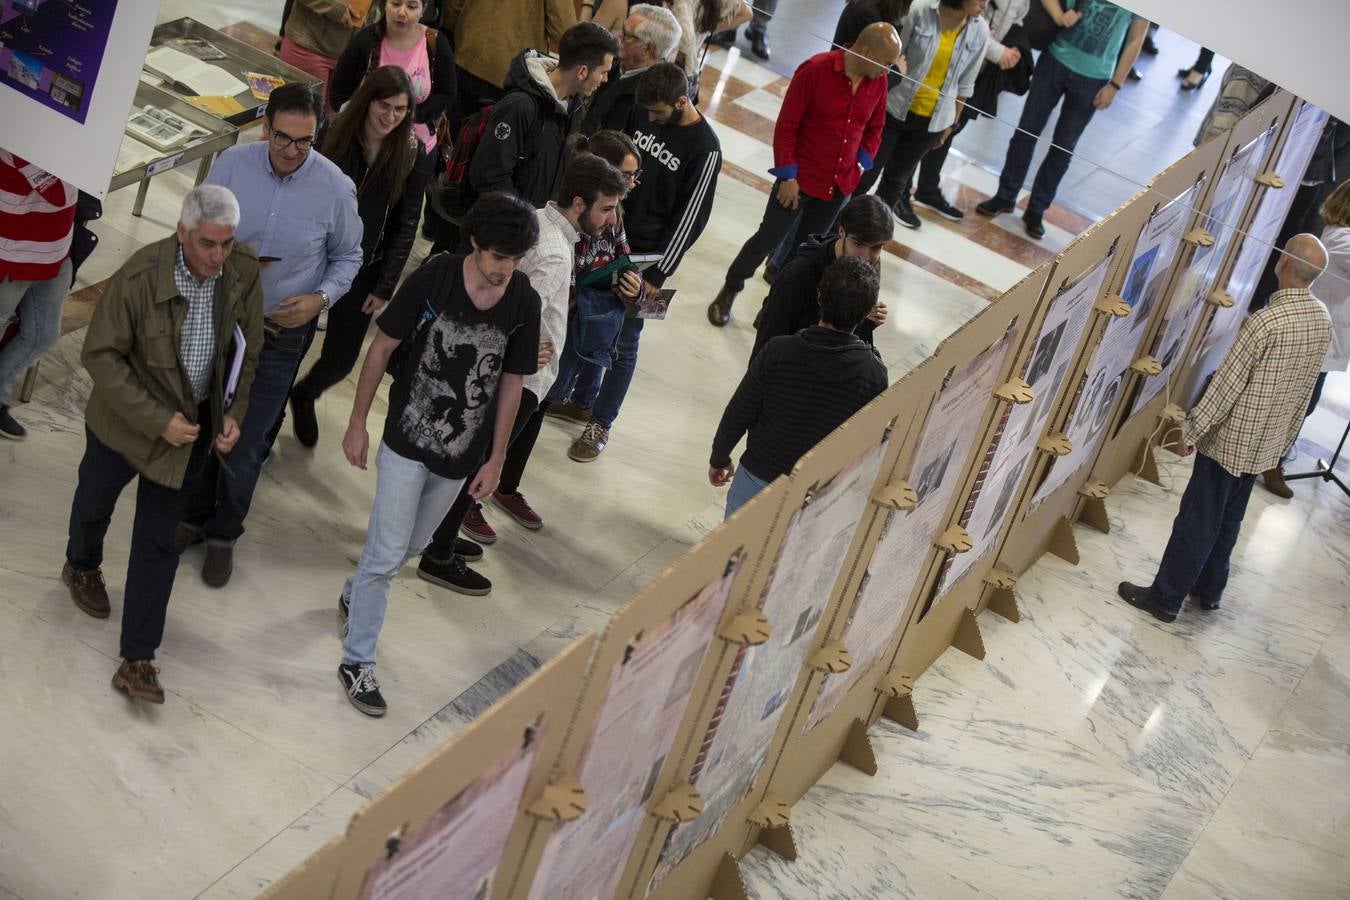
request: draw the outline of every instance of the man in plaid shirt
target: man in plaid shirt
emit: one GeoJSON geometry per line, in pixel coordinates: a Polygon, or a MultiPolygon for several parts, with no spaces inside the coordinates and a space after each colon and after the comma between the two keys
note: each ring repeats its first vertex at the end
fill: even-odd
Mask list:
{"type": "Polygon", "coordinates": [[[1304,412],[1333,332],[1326,308],[1308,290],[1327,265],[1327,252],[1315,235],[1299,234],[1289,240],[1276,268],[1280,288],[1267,307],[1248,318],[1203,396],[1184,421],[1178,450],[1183,456],[1199,450],[1158,572],[1149,588],[1122,581],[1117,592],[1125,601],[1167,623],[1175,620],[1188,594],[1204,610],[1218,609],[1227,580],[1230,560],[1256,475],[1276,465],[1301,428],[1304,412]]]}

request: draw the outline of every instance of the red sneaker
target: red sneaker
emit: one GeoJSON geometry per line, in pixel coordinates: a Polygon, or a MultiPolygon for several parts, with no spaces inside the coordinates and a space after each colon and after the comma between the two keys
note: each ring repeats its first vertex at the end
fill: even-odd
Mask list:
{"type": "Polygon", "coordinates": [[[496,542],[498,537],[495,531],[484,517],[481,504],[474,502],[467,512],[460,528],[462,534],[482,544],[489,545],[496,542]]]}
{"type": "Polygon", "coordinates": [[[508,493],[497,491],[492,494],[493,501],[519,523],[530,530],[537,530],[543,527],[543,520],[532,508],[520,493],[508,493]]]}

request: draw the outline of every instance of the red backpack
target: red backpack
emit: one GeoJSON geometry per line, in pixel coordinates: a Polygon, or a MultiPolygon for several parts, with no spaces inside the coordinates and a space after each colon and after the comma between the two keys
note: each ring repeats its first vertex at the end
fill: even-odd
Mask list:
{"type": "Polygon", "coordinates": [[[436,211],[446,219],[457,221],[471,208],[477,196],[469,184],[469,171],[473,156],[486,130],[494,108],[494,104],[488,104],[462,121],[443,171],[436,180],[430,193],[431,202],[436,211]]]}

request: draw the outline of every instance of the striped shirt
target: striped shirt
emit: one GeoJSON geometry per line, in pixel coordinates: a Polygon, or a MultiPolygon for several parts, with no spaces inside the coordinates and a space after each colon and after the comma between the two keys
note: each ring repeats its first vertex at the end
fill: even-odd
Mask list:
{"type": "Polygon", "coordinates": [[[1183,427],[1183,441],[1220,464],[1233,476],[1261,473],[1276,466],[1301,429],[1307,404],[1333,331],[1327,309],[1306,289],[1285,289],[1274,294],[1268,306],[1247,319],[1198,404],[1191,411],[1183,427]]]}
{"type": "Polygon", "coordinates": [[[6,151],[0,149],[0,281],[43,281],[55,278],[70,252],[78,193],[74,186],[6,151]]]}
{"type": "Polygon", "coordinates": [[[182,327],[179,352],[180,361],[192,387],[195,400],[200,403],[207,395],[216,345],[213,311],[215,289],[221,273],[198,281],[188,269],[181,245],[177,249],[174,270],[175,286],[188,305],[182,327]]]}

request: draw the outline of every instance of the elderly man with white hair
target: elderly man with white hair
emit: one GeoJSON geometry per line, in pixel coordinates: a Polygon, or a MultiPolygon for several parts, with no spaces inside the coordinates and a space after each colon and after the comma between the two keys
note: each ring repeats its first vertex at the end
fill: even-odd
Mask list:
{"type": "Polygon", "coordinates": [[[1178,450],[1184,456],[1199,451],[1155,579],[1149,588],[1123,581],[1117,591],[1125,601],[1165,622],[1174,622],[1188,595],[1202,610],[1218,610],[1228,577],[1230,560],[1256,476],[1275,465],[1298,433],[1324,357],[1332,337],[1332,324],[1326,308],[1308,289],[1327,266],[1327,250],[1313,234],[1298,234],[1288,240],[1275,270],[1280,290],[1273,294],[1268,306],[1248,318],[1203,395],[1182,424],[1178,450]]]}
{"type": "Polygon", "coordinates": [[[636,104],[635,98],[639,76],[654,64],[669,61],[681,40],[682,29],[674,14],[665,7],[645,3],[633,5],[622,24],[620,52],[606,83],[594,94],[582,123],[581,131],[588,135],[604,130],[626,131],[631,112],[636,104]]]}
{"type": "Polygon", "coordinates": [[[227,455],[238,439],[263,336],[261,272],[254,252],[234,242],[241,211],[234,195],[224,187],[202,184],[184,199],[176,234],[140,249],[111,277],[89,324],[81,358],[94,383],[86,411],[86,447],[72,504],[66,560],[61,576],[78,608],[96,618],[108,618],[111,608],[101,570],[104,538],[121,491],[137,475],[139,482],[123,602],[119,668],[111,684],[136,699],[161,704],[165,698],[152,660],[163,636],[166,612],[179,560],[174,533],[190,490],[212,451],[227,455]]]}

